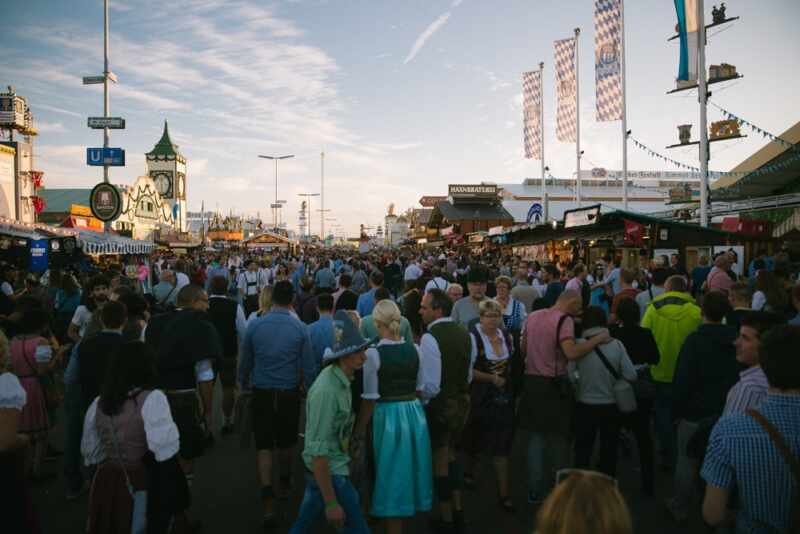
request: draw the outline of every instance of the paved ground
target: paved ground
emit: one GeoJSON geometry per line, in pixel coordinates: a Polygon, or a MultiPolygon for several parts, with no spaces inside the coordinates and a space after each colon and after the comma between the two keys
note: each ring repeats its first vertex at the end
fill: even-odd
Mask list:
{"type": "MultiPolygon", "coordinates": [[[[239,449],[238,435],[217,440],[215,447],[197,462],[191,516],[203,521],[204,532],[232,534],[262,532],[260,525],[260,507],[254,449],[244,450],[239,449]]],[[[465,507],[470,533],[532,533],[534,523],[535,509],[525,502],[525,486],[524,436],[520,435],[516,439],[512,460],[512,495],[517,506],[517,513],[512,516],[501,511],[497,504],[493,475],[489,462],[482,462],[478,472],[479,487],[476,492],[466,494],[465,507]]],[[[707,532],[697,517],[693,519],[691,527],[681,528],[666,518],[661,503],[669,495],[670,483],[667,475],[658,476],[657,498],[644,499],[639,492],[638,462],[634,453],[633,458],[620,458],[619,483],[633,514],[637,533],[658,534],[707,532]]],[[[82,532],[85,524],[87,501],[86,496],[70,504],[64,500],[63,480],[60,476],[50,484],[34,489],[35,503],[42,521],[45,534],[70,534],[82,532]]],[[[296,482],[291,498],[285,504],[285,515],[276,533],[287,532],[297,511],[302,493],[301,482],[296,482]]],[[[406,533],[428,533],[426,517],[419,517],[406,527],[406,533]]],[[[47,470],[60,472],[60,461],[46,464],[47,470]]],[[[320,523],[315,532],[335,532],[320,523]]],[[[60,447],[57,431],[52,442],[60,447]]],[[[299,458],[296,454],[295,473],[299,471],[299,458]]],[[[383,532],[376,524],[374,532],[383,532]]]]}

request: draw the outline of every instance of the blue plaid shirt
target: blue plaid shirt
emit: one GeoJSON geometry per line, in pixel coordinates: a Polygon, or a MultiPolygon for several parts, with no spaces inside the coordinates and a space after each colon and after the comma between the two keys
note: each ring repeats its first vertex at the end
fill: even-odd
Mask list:
{"type": "MultiPolygon", "coordinates": [[[[720,488],[731,490],[735,485],[738,489],[741,509],[737,515],[736,533],[767,533],[775,531],[788,532],[794,483],[791,470],[763,427],[747,414],[734,414],[721,417],[711,434],[701,475],[706,482],[720,488]]],[[[795,458],[800,457],[800,395],[770,394],[758,409],[781,434],[787,442],[795,458]]]]}

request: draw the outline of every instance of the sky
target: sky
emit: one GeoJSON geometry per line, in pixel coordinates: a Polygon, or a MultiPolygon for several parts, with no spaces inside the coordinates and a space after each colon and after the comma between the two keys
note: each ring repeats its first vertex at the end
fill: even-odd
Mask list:
{"type": "MultiPolygon", "coordinates": [[[[271,219],[269,204],[275,201],[274,165],[257,155],[295,155],[279,164],[278,197],[288,203],[283,215],[295,230],[301,194],[320,192],[320,152],[325,151],[325,204],[328,228],[335,224],[354,236],[360,224],[380,225],[390,203],[399,211],[416,206],[421,195],[442,195],[450,183],[517,183],[540,174],[540,162],[523,156],[521,73],[544,63],[545,160],[555,177],[570,177],[575,171],[575,144],[555,142],[554,40],[570,37],[580,27],[580,96],[582,168],[621,169],[621,122],[595,122],[593,0],[110,0],[110,65],[120,82],[111,88],[111,115],[125,117],[128,129],[112,131],[111,144],[127,150],[127,167],[111,169],[111,182],[129,184],[144,171],[144,155],[158,140],[166,119],[173,139],[187,159],[187,191],[190,210],[213,209],[271,219]]],[[[103,12],[101,0],[3,0],[4,30],[0,35],[0,88],[12,83],[28,99],[40,134],[36,140],[36,166],[45,172],[46,187],[90,187],[102,179],[102,169],[85,166],[85,147],[102,145],[102,132],[86,128],[86,117],[102,115],[102,86],[82,86],[80,77],[102,73],[103,12]]],[[[742,16],[739,21],[708,33],[707,65],[724,62],[736,65],[743,79],[713,86],[711,100],[776,135],[800,120],[800,63],[799,2],[795,0],[729,0],[728,16],[742,16]]],[[[678,70],[678,41],[667,42],[676,22],[672,0],[630,0],[625,4],[628,125],[636,139],[679,161],[698,166],[697,149],[664,150],[677,140],[677,124],[700,122],[696,90],[667,96],[678,70]]],[[[729,170],[767,142],[752,134],[746,139],[712,144],[710,169],[729,170]]],[[[629,170],[678,170],[629,144],[629,170]]],[[[725,118],[710,106],[708,122],[725,118]]],[[[318,232],[319,212],[311,220],[318,232]]]]}

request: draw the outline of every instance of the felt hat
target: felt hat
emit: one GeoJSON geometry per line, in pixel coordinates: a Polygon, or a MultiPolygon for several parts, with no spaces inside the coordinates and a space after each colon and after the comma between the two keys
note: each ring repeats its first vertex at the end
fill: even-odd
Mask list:
{"type": "Polygon", "coordinates": [[[323,357],[323,361],[327,362],[364,350],[370,343],[370,341],[362,337],[347,312],[343,310],[338,310],[334,317],[334,326],[335,342],[333,348],[326,348],[323,357]]]}

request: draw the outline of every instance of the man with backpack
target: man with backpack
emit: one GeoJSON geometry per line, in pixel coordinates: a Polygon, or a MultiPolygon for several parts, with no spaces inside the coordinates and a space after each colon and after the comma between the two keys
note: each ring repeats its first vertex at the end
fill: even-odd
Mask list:
{"type": "Polygon", "coordinates": [[[703,518],[712,526],[735,522],[735,532],[800,532],[800,361],[797,357],[797,348],[800,344],[800,327],[784,325],[772,329],[764,335],[759,348],[759,359],[770,386],[766,400],[755,410],[723,416],[712,431],[701,474],[707,484],[703,506],[703,518]],[[734,487],[738,490],[739,509],[735,516],[728,509],[731,492],[734,487]]]}

